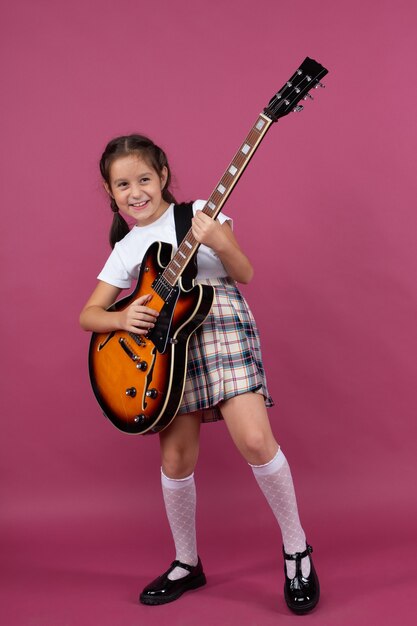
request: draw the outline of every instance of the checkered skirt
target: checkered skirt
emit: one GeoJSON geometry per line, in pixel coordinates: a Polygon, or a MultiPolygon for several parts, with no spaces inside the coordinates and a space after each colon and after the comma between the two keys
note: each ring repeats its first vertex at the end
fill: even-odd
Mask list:
{"type": "Polygon", "coordinates": [[[262,361],[258,330],[252,314],[244,298],[233,281],[228,278],[216,278],[199,281],[213,286],[215,293],[213,305],[209,314],[204,322],[191,337],[189,345],[187,373],[183,398],[178,414],[202,411],[202,422],[210,422],[222,419],[218,403],[249,391],[264,395],[266,407],[271,407],[274,403],[268,392],[265,374],[262,361]]]}

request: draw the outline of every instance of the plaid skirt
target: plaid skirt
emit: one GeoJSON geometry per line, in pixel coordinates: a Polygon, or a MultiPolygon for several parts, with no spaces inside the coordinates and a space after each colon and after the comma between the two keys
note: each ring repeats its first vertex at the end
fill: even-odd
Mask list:
{"type": "Polygon", "coordinates": [[[178,414],[198,411],[202,413],[202,422],[210,422],[223,419],[218,404],[239,394],[250,392],[263,394],[267,408],[274,404],[268,392],[265,374],[262,361],[258,330],[253,316],[244,298],[233,281],[227,278],[205,279],[199,282],[214,286],[214,301],[210,312],[205,321],[190,338],[188,356],[187,373],[183,398],[178,414]]]}

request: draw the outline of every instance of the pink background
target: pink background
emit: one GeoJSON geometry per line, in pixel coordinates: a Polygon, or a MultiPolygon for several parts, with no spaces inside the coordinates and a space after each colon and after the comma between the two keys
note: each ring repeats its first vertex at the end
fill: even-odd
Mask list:
{"type": "Polygon", "coordinates": [[[267,626],[296,620],[285,607],[279,531],[248,469],[232,445],[223,424],[205,425],[197,474],[199,546],[209,581],[207,588],[167,607],[151,608],[137,605],[137,594],[150,577],[161,572],[174,556],[160,496],[158,438],[129,437],[118,432],[101,414],[90,389],[87,372],[88,334],[79,330],[78,315],[107,256],[107,234],[111,217],[96,165],[105,143],[114,135],[137,131],[147,133],[168,150],[179,199],[208,197],[259,112],[308,54],[330,69],[325,86],[300,114],[291,114],[272,128],[227,205],[238,237],[255,265],[255,279],[244,289],[259,324],[270,389],[278,405],[269,414],[293,470],[303,523],[313,546],[323,588],[321,607],[304,620],[318,625],[412,624],[416,569],[416,268],[415,75],[417,11],[413,0],[299,0],[295,3],[272,0],[216,2],[118,0],[73,2],[17,0],[2,7],[2,64],[2,328],[1,541],[0,621],[8,626],[213,625],[267,626]]]}

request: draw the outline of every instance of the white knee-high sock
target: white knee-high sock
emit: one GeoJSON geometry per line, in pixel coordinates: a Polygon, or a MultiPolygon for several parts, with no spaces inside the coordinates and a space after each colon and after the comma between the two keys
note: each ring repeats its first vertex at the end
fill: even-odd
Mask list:
{"type": "MultiPolygon", "coordinates": [[[[293,482],[289,465],[283,452],[280,448],[274,458],[269,462],[263,465],[251,465],[254,474],[259,486],[264,494],[277,520],[281,530],[285,550],[289,555],[298,552],[303,552],[306,548],[306,537],[300,522],[293,482]]],[[[310,572],[310,563],[309,558],[305,556],[302,560],[302,570],[303,576],[308,576],[310,572]]],[[[288,578],[293,578],[295,574],[295,561],[286,560],[288,578]]]]}
{"type": "MultiPolygon", "coordinates": [[[[182,562],[193,566],[197,565],[198,559],[197,550],[195,520],[196,504],[196,492],[194,478],[194,474],[182,479],[172,479],[165,476],[161,468],[161,475],[162,489],[167,516],[174,541],[176,552],[176,559],[182,562]]],[[[183,568],[177,566],[169,575],[170,580],[175,580],[186,576],[189,572],[183,568]]]]}

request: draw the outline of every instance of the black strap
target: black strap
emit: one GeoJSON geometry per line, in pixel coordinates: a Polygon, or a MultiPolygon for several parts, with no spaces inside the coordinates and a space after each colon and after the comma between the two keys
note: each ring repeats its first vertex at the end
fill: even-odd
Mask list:
{"type": "MultiPolygon", "coordinates": [[[[193,210],[193,202],[188,203],[174,204],[174,215],[176,234],[178,247],[180,245],[191,227],[191,221],[194,215],[193,210]]],[[[191,282],[195,277],[197,273],[197,266],[196,255],[194,255],[193,259],[188,265],[182,277],[191,282]]]]}
{"type": "Polygon", "coordinates": [[[283,546],[283,551],[284,559],[287,560],[291,560],[300,561],[301,563],[301,559],[304,558],[313,552],[313,547],[308,544],[306,544],[306,550],[302,552],[298,552],[293,554],[287,554],[283,546]]]}
{"type": "Polygon", "coordinates": [[[188,203],[174,204],[174,213],[175,225],[177,241],[178,247],[182,241],[185,237],[188,231],[191,227],[191,221],[193,217],[193,203],[192,202],[188,203]]]}
{"type": "Polygon", "coordinates": [[[188,564],[180,562],[179,560],[174,560],[176,561],[173,561],[168,571],[168,573],[172,572],[176,567],[180,567],[188,571],[189,572],[193,572],[196,568],[198,566],[192,566],[188,564]]]}

